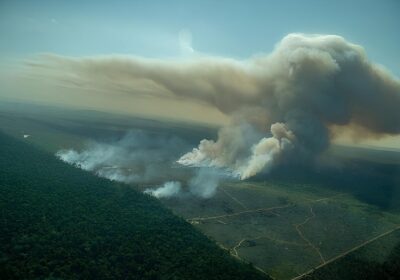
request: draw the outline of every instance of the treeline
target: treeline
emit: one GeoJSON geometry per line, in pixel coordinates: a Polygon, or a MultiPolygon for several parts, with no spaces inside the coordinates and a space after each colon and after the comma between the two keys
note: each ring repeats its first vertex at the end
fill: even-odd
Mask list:
{"type": "Polygon", "coordinates": [[[137,192],[130,187],[105,180],[73,167],[27,144],[0,133],[0,279],[177,279],[264,279],[269,277],[261,274],[250,265],[239,262],[182,219],[175,216],[155,199],[137,192]]]}

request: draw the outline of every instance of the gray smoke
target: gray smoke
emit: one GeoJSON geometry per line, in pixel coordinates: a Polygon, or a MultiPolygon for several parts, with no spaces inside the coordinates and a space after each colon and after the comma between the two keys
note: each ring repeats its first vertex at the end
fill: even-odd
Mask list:
{"type": "MultiPolygon", "coordinates": [[[[106,142],[92,142],[87,144],[85,148],[80,151],[71,150],[61,150],[56,153],[57,157],[66,162],[88,171],[91,171],[101,177],[116,181],[128,183],[151,183],[167,179],[173,168],[172,164],[176,158],[187,145],[184,141],[175,137],[168,137],[163,135],[147,133],[142,131],[131,131],[119,140],[106,142]]],[[[174,170],[175,174],[179,170],[174,170]]]]}
{"type": "Polygon", "coordinates": [[[202,56],[187,61],[155,60],[133,57],[110,57],[77,59],[55,56],[50,56],[30,66],[61,80],[68,75],[72,85],[83,85],[87,88],[147,97],[191,100],[215,107],[232,118],[232,123],[221,129],[217,141],[203,139],[197,148],[178,159],[178,163],[189,166],[206,166],[222,168],[243,179],[247,178],[285,162],[313,159],[330,146],[333,128],[352,129],[366,137],[400,133],[400,81],[383,68],[369,61],[363,48],[347,41],[340,36],[321,35],[288,34],[269,55],[260,55],[244,61],[221,58],[202,56]]]}
{"type": "Polygon", "coordinates": [[[215,195],[220,179],[224,176],[215,169],[205,168],[200,168],[193,178],[190,179],[189,183],[189,189],[190,193],[203,198],[209,198],[215,195]]]}
{"type": "Polygon", "coordinates": [[[143,192],[159,198],[167,198],[176,196],[180,196],[185,197],[191,195],[202,198],[206,199],[214,196],[217,190],[220,180],[224,178],[226,179],[227,175],[213,168],[204,167],[198,169],[194,171],[192,177],[188,180],[186,188],[183,188],[181,182],[175,181],[170,181],[163,184],[163,185],[156,188],[148,188],[143,192]]]}
{"type": "Polygon", "coordinates": [[[235,125],[229,129],[234,133],[220,133],[218,141],[202,140],[197,148],[181,157],[178,162],[184,165],[195,166],[205,164],[211,166],[227,168],[243,180],[263,171],[267,171],[273,166],[285,160],[291,159],[295,160],[313,158],[328,147],[330,143],[330,129],[333,125],[340,126],[358,126],[373,134],[399,134],[400,128],[400,82],[382,68],[369,63],[362,48],[347,42],[339,36],[306,36],[297,34],[286,36],[270,56],[256,58],[253,63],[260,70],[253,76],[259,86],[256,100],[264,108],[266,117],[265,122],[270,128],[271,136],[263,138],[249,147],[251,154],[244,158],[233,149],[229,149],[231,153],[226,157],[226,143],[236,146],[240,139],[249,136],[242,133],[241,125],[235,125]]]}
{"type": "Polygon", "coordinates": [[[152,188],[148,188],[143,192],[158,198],[167,198],[182,195],[192,195],[203,198],[209,198],[215,194],[220,178],[225,177],[227,175],[214,169],[207,168],[189,169],[181,167],[177,169],[175,163],[176,159],[188,145],[185,142],[175,137],[170,137],[157,134],[153,134],[142,131],[131,131],[119,140],[101,143],[95,142],[88,143],[84,149],[77,151],[72,149],[66,150],[61,150],[56,153],[57,157],[66,162],[82,169],[93,172],[98,176],[114,181],[128,183],[143,183],[157,186],[152,188]],[[183,189],[181,181],[169,181],[170,179],[187,181],[186,188],[183,189]],[[161,185],[157,182],[166,182],[161,185]]]}
{"type": "Polygon", "coordinates": [[[149,194],[157,198],[167,198],[179,195],[181,191],[181,183],[176,181],[170,181],[165,183],[164,182],[163,186],[153,189],[147,189],[143,192],[149,194]]]}

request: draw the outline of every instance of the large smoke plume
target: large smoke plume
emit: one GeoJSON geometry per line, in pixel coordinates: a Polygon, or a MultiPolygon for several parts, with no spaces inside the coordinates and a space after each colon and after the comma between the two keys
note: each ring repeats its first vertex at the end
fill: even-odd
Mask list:
{"type": "Polygon", "coordinates": [[[242,179],[248,178],[262,171],[266,171],[280,163],[312,160],[330,146],[333,127],[349,128],[356,127],[358,132],[368,135],[400,134],[400,81],[382,67],[369,61],[363,47],[350,43],[340,36],[291,34],[284,38],[270,55],[259,55],[244,61],[204,56],[200,55],[186,61],[154,60],[132,57],[109,57],[76,59],[54,56],[50,56],[31,65],[43,70],[62,69],[70,74],[58,78],[67,78],[75,85],[83,85],[88,88],[106,89],[110,91],[147,97],[185,99],[215,107],[231,117],[231,123],[221,129],[217,140],[202,140],[197,148],[178,159],[179,163],[190,166],[210,166],[228,170],[242,179]]]}

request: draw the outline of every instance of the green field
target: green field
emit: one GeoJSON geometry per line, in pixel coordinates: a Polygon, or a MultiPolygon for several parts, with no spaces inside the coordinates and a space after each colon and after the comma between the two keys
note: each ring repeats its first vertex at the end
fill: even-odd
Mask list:
{"type": "Polygon", "coordinates": [[[230,183],[220,187],[217,196],[205,201],[181,199],[173,199],[163,200],[164,204],[173,209],[175,213],[182,216],[239,258],[252,263],[277,279],[291,279],[350,250],[360,244],[381,234],[396,228],[400,225],[400,216],[382,211],[375,207],[361,202],[348,194],[336,192],[309,185],[282,184],[274,183],[247,183],[230,183]]]}

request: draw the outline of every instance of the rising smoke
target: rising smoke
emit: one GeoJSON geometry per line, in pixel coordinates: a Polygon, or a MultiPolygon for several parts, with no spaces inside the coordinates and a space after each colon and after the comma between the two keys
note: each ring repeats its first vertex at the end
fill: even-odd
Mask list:
{"type": "Polygon", "coordinates": [[[193,195],[205,199],[210,198],[215,195],[218,186],[221,179],[226,179],[227,175],[222,173],[215,169],[211,168],[204,167],[198,169],[194,171],[192,176],[187,183],[187,188],[183,189],[181,182],[177,181],[170,181],[165,183],[161,186],[157,188],[149,188],[143,192],[149,194],[158,198],[168,198],[176,196],[180,196],[185,197],[189,195],[193,195]]]}
{"type": "Polygon", "coordinates": [[[85,170],[93,172],[101,177],[116,181],[128,183],[141,183],[162,181],[169,178],[172,168],[171,164],[181,152],[183,147],[187,147],[187,144],[179,138],[167,136],[162,134],[153,134],[142,131],[131,131],[121,138],[114,141],[100,142],[90,142],[80,151],[76,151],[72,149],[57,151],[56,156],[62,160],[85,170]]]}
{"type": "Polygon", "coordinates": [[[302,162],[311,161],[330,146],[332,138],[332,127],[340,127],[344,129],[357,127],[356,131],[366,136],[392,134],[400,133],[400,81],[382,67],[369,61],[363,47],[350,43],[340,36],[291,34],[281,40],[270,55],[260,55],[244,61],[204,56],[199,56],[186,61],[154,60],[132,57],[110,57],[75,59],[56,56],[49,56],[31,66],[37,68],[50,70],[57,69],[68,73],[74,84],[83,84],[92,88],[107,89],[133,95],[145,95],[145,97],[186,99],[212,106],[231,117],[232,121],[229,125],[221,129],[217,141],[203,139],[197,148],[179,158],[178,163],[188,166],[205,166],[216,167],[227,170],[241,179],[245,179],[287,162],[302,162]]]}
{"type": "Polygon", "coordinates": [[[157,198],[168,198],[181,195],[192,195],[203,198],[208,198],[214,195],[220,179],[226,175],[214,169],[206,168],[201,168],[188,170],[184,168],[176,168],[175,163],[177,157],[188,147],[184,140],[179,138],[160,134],[156,134],[143,131],[131,131],[119,140],[104,142],[90,142],[82,150],[78,151],[71,149],[58,151],[55,155],[63,161],[87,171],[93,172],[98,176],[114,181],[128,183],[143,183],[147,185],[155,185],[158,187],[147,188],[144,192],[157,198]],[[172,179],[176,180],[180,179],[186,182],[187,187],[183,189],[181,181],[165,181],[172,179]],[[159,182],[165,182],[160,185],[159,182]]]}
{"type": "Polygon", "coordinates": [[[220,179],[225,176],[215,169],[207,168],[200,168],[193,178],[190,179],[189,184],[189,189],[190,193],[203,198],[209,198],[215,195],[220,179]]]}
{"type": "Polygon", "coordinates": [[[176,181],[169,181],[165,183],[164,184],[164,185],[158,188],[152,189],[147,189],[143,192],[149,194],[157,198],[167,198],[179,195],[181,191],[181,183],[176,181]]]}
{"type": "MultiPolygon", "coordinates": [[[[249,146],[250,155],[243,157],[241,153],[236,152],[241,139],[248,136],[243,133],[242,124],[235,124],[229,128],[230,133],[220,133],[217,141],[202,140],[197,148],[181,157],[177,162],[191,166],[206,165],[227,168],[242,179],[246,179],[285,161],[312,159],[330,146],[330,127],[334,125],[343,126],[356,125],[373,134],[398,134],[400,130],[400,110],[396,109],[400,107],[400,83],[385,70],[368,62],[363,51],[360,47],[346,42],[343,38],[335,36],[318,36],[288,35],[277,47],[274,53],[267,57],[261,57],[254,60],[255,66],[259,71],[252,76],[257,82],[258,87],[257,100],[264,109],[267,117],[264,121],[270,127],[271,137],[265,137],[249,146]]],[[[248,106],[255,106],[249,102],[248,106]]]]}

